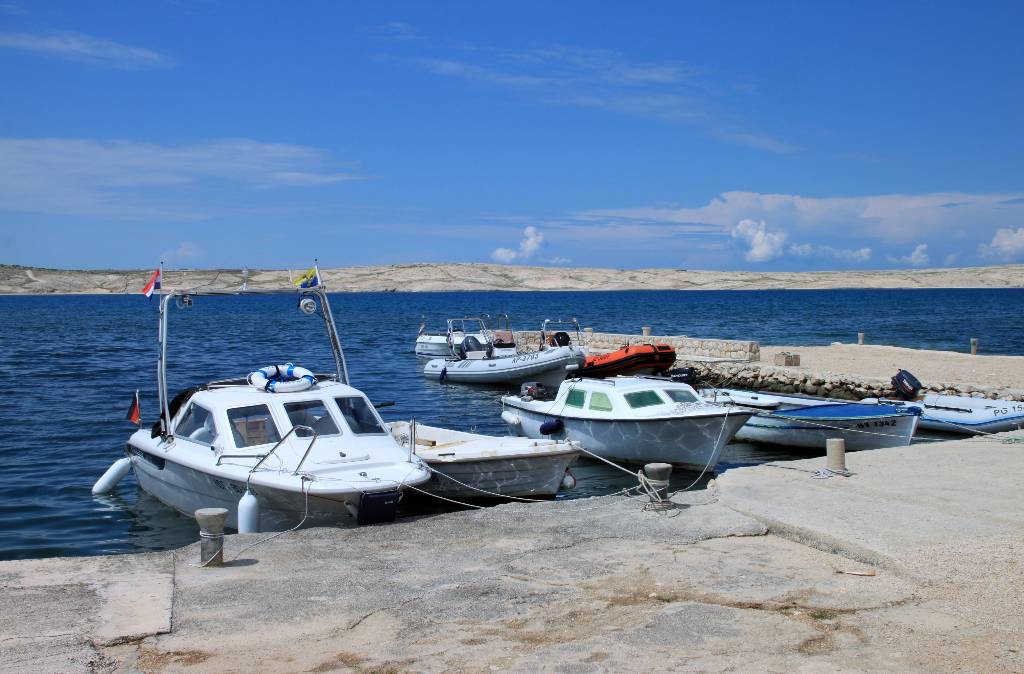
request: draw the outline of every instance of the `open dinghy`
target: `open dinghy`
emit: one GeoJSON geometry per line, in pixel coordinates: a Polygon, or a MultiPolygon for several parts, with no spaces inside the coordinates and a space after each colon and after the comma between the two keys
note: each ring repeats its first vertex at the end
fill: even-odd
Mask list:
{"type": "Polygon", "coordinates": [[[1024,402],[1017,400],[1003,400],[965,396],[943,395],[933,392],[920,397],[921,383],[916,377],[905,370],[900,370],[892,379],[893,387],[903,400],[881,400],[883,402],[915,409],[921,413],[921,427],[929,430],[968,435],[1014,431],[1024,427],[1024,402]]]}
{"type": "Polygon", "coordinates": [[[415,453],[428,464],[434,473],[432,480],[421,488],[431,493],[452,498],[521,497],[534,498],[553,498],[560,488],[576,483],[568,470],[581,453],[579,447],[572,442],[547,439],[535,440],[519,437],[497,437],[433,427],[418,423],[414,425],[404,421],[390,423],[391,433],[403,447],[410,447],[415,441],[415,453]]]}
{"type": "Polygon", "coordinates": [[[705,402],[691,386],[661,378],[643,377],[616,377],[608,379],[574,379],[562,382],[554,396],[546,395],[542,386],[526,385],[520,395],[503,397],[503,419],[514,433],[532,438],[568,439],[580,442],[583,448],[603,458],[629,463],[665,462],[693,470],[712,470],[717,463],[723,449],[753,412],[705,402]]]}
{"type": "MultiPolygon", "coordinates": [[[[582,348],[573,344],[567,332],[557,332],[547,337],[542,329],[540,351],[504,356],[495,354],[490,344],[484,344],[469,336],[455,351],[456,357],[449,359],[434,359],[427,362],[423,370],[424,377],[445,382],[492,385],[518,385],[525,382],[540,382],[552,388],[566,378],[568,372],[577,370],[587,358],[582,348]]],[[[545,329],[550,321],[545,321],[545,329]]]]}
{"type": "Polygon", "coordinates": [[[197,295],[252,294],[210,291],[172,291],[161,296],[159,325],[158,394],[162,416],[152,429],[135,431],[125,447],[127,457],[116,462],[97,483],[93,493],[109,492],[132,467],[141,488],[175,509],[191,517],[198,508],[221,507],[228,509],[227,526],[246,532],[279,530],[300,524],[341,525],[392,521],[402,489],[423,483],[431,476],[421,459],[398,445],[364,394],[347,384],[347,370],[326,293],[318,280],[316,286],[302,290],[300,305],[304,313],[322,315],[337,368],[333,375],[318,375],[290,364],[263,368],[242,379],[214,382],[186,390],[170,401],[167,391],[167,313],[172,300],[187,308],[197,295]]]}
{"type": "Polygon", "coordinates": [[[860,450],[909,445],[916,430],[920,417],[914,410],[895,405],[856,403],[799,396],[778,395],[732,389],[708,389],[700,391],[705,400],[722,404],[729,404],[756,412],[736,434],[737,440],[756,442],[811,449],[825,449],[827,438],[844,438],[847,450],[860,450]]]}

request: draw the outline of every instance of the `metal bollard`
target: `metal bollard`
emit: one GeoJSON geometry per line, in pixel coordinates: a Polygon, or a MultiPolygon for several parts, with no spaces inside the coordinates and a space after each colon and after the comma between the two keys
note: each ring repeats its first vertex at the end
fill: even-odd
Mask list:
{"type": "Polygon", "coordinates": [[[841,438],[829,438],[826,440],[827,462],[827,469],[833,471],[846,471],[845,456],[845,440],[841,438]]]}
{"type": "Polygon", "coordinates": [[[646,337],[650,337],[651,335],[651,329],[649,326],[646,326],[642,327],[642,336],[646,337]]]}
{"type": "MultiPolygon", "coordinates": [[[[668,495],[669,481],[672,470],[671,464],[663,463],[651,463],[645,465],[643,469],[645,475],[651,483],[661,501],[668,500],[668,495]]],[[[657,502],[659,499],[652,496],[650,502],[657,502]]]]}
{"type": "Polygon", "coordinates": [[[978,342],[979,342],[978,338],[970,338],[970,351],[971,355],[977,355],[978,347],[978,342]]]}
{"type": "Polygon", "coordinates": [[[228,510],[224,508],[203,508],[195,511],[195,516],[200,528],[201,545],[200,552],[202,567],[223,566],[224,528],[228,510]]]}
{"type": "Polygon", "coordinates": [[[863,345],[865,341],[865,333],[863,332],[859,332],[857,333],[858,337],[858,345],[863,345]]]}

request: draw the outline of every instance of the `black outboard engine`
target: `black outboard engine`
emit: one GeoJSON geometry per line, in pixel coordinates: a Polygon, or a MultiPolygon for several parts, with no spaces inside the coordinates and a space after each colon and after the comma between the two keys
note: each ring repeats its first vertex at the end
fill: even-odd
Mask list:
{"type": "Polygon", "coordinates": [[[692,386],[696,386],[697,382],[697,376],[695,368],[691,367],[681,367],[683,368],[672,369],[668,373],[673,382],[682,383],[692,386]]]}
{"type": "Polygon", "coordinates": [[[555,344],[559,347],[569,346],[571,343],[571,339],[568,333],[563,331],[555,332],[552,338],[553,338],[555,344]]]}
{"type": "Polygon", "coordinates": [[[900,369],[896,375],[891,380],[896,396],[904,400],[915,400],[922,387],[921,382],[913,375],[906,370],[900,369]]]}
{"type": "Polygon", "coordinates": [[[481,343],[476,337],[471,335],[465,337],[461,343],[460,348],[460,358],[467,358],[470,352],[475,352],[484,351],[485,347],[481,343]]]}

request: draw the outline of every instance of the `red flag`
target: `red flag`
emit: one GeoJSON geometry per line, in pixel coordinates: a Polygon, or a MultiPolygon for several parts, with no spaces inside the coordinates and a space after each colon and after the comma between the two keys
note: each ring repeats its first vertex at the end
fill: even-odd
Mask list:
{"type": "Polygon", "coordinates": [[[154,291],[161,288],[161,270],[158,269],[154,271],[149,280],[141,292],[146,295],[147,298],[151,297],[154,291]]]}
{"type": "Polygon", "coordinates": [[[136,425],[141,425],[141,417],[139,393],[137,389],[127,414],[125,418],[136,425]]]}

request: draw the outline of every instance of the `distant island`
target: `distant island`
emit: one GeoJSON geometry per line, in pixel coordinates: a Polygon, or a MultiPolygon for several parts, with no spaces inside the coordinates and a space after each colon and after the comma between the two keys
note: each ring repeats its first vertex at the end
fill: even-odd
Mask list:
{"type": "MultiPolygon", "coordinates": [[[[463,291],[652,290],[656,289],[719,290],[869,288],[1001,288],[1024,287],[1024,264],[960,268],[794,272],[752,271],[735,272],[674,269],[613,269],[524,266],[480,263],[439,264],[420,263],[321,269],[322,277],[329,290],[342,292],[387,291],[463,291]]],[[[0,264],[0,294],[108,294],[137,293],[144,285],[153,269],[117,270],[63,270],[0,264]]],[[[242,285],[245,273],[242,269],[166,269],[164,288],[236,289],[242,285]]],[[[289,271],[249,269],[247,273],[248,288],[264,290],[291,290],[289,271]]]]}

